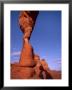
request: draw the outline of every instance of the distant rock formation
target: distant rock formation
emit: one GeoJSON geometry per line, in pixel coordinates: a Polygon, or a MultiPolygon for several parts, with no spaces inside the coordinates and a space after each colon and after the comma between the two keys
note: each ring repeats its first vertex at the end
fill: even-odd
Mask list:
{"type": "Polygon", "coordinates": [[[20,28],[23,33],[23,46],[21,52],[20,59],[19,63],[17,63],[11,64],[11,79],[55,79],[53,78],[60,79],[61,77],[61,75],[59,74],[55,74],[53,75],[52,73],[51,75],[51,70],[49,68],[47,63],[44,59],[40,60],[40,58],[36,53],[35,55],[34,50],[32,46],[29,41],[30,38],[34,27],[37,16],[39,12],[37,11],[21,11],[20,13],[19,20],[19,24],[20,28]],[[57,77],[52,77],[55,75],[56,76],[57,77]],[[57,76],[56,75],[58,75],[58,78],[57,76]]]}

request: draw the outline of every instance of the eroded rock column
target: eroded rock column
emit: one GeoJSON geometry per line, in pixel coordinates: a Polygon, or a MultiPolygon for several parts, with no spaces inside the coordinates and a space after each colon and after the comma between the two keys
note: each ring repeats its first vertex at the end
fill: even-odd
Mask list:
{"type": "Polygon", "coordinates": [[[20,14],[19,18],[19,22],[20,28],[23,33],[23,45],[20,57],[20,65],[25,66],[34,66],[35,65],[34,58],[34,53],[33,48],[30,43],[29,40],[31,36],[32,30],[33,32],[33,28],[35,24],[35,23],[38,13],[38,11],[21,11],[20,14]]]}

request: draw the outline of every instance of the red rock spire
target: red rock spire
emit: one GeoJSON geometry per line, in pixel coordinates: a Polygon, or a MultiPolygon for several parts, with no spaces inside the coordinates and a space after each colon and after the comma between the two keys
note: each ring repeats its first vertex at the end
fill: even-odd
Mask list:
{"type": "Polygon", "coordinates": [[[33,49],[30,43],[29,42],[30,37],[33,30],[34,25],[38,14],[38,11],[21,11],[20,14],[19,18],[19,22],[20,28],[23,33],[23,47],[21,53],[20,60],[20,64],[24,66],[34,66],[35,64],[34,59],[33,61],[34,54],[33,49]]]}

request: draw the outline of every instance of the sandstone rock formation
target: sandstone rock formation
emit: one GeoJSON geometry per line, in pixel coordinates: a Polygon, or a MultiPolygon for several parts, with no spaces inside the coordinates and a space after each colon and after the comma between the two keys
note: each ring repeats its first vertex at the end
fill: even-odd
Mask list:
{"type": "Polygon", "coordinates": [[[40,60],[40,57],[38,55],[34,55],[34,61],[36,65],[40,60]]]}
{"type": "Polygon", "coordinates": [[[19,23],[21,30],[24,34],[24,38],[26,38],[30,39],[31,34],[33,30],[34,25],[38,14],[38,11],[21,11],[20,14],[19,19],[19,23]]]}
{"type": "Polygon", "coordinates": [[[36,20],[37,14],[38,16],[38,11],[21,11],[19,19],[19,22],[20,28],[23,33],[23,47],[21,53],[20,60],[20,64],[23,66],[34,66],[35,64],[34,60],[33,59],[34,56],[33,49],[30,43],[29,42],[30,37],[33,30],[34,25],[36,20]]]}
{"type": "Polygon", "coordinates": [[[44,71],[44,70],[40,71],[40,69],[38,69],[36,70],[35,68],[37,67],[34,67],[32,68],[32,67],[23,67],[23,66],[20,66],[19,62],[18,64],[15,64],[15,63],[11,64],[11,77],[10,77],[11,79],[61,79],[61,71],[50,70],[49,68],[48,71],[44,71]],[[37,70],[39,70],[37,71],[37,70]],[[37,73],[36,73],[37,72],[37,73]]]}
{"type": "Polygon", "coordinates": [[[24,44],[23,42],[23,47],[21,52],[20,61],[20,65],[25,66],[34,66],[35,64],[34,59],[33,61],[34,54],[33,49],[30,43],[26,41],[25,42],[24,44]]]}
{"type": "Polygon", "coordinates": [[[18,64],[12,64],[11,67],[11,79],[31,79],[33,77],[34,73],[34,68],[29,67],[25,67],[21,66],[18,64]]]}
{"type": "Polygon", "coordinates": [[[48,65],[44,59],[43,59],[40,61],[43,68],[43,69],[47,71],[49,69],[48,66],[48,65]]]}
{"type": "Polygon", "coordinates": [[[23,33],[23,46],[21,52],[19,63],[11,64],[11,79],[51,79],[55,78],[60,79],[61,77],[61,75],[60,74],[56,74],[53,75],[53,72],[51,75],[51,70],[49,68],[47,63],[44,59],[40,60],[40,57],[36,54],[35,54],[32,46],[29,41],[34,27],[37,16],[39,12],[37,11],[21,11],[20,14],[19,19],[19,23],[20,29],[23,33]],[[53,77],[54,75],[56,76],[54,77],[53,77]]]}

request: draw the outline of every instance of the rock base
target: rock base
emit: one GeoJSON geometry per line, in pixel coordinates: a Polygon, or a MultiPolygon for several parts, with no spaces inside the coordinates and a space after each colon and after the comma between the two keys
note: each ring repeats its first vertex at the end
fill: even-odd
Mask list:
{"type": "Polygon", "coordinates": [[[14,79],[28,79],[32,77],[33,77],[34,73],[34,71],[33,67],[25,67],[18,64],[15,64],[11,65],[11,78],[14,79]]]}
{"type": "Polygon", "coordinates": [[[21,66],[21,65],[17,63],[15,64],[11,64],[11,79],[61,79],[61,72],[48,70],[48,71],[49,72],[45,71],[38,70],[36,66],[30,67],[21,66]],[[37,74],[36,72],[37,69],[37,74]]]}

